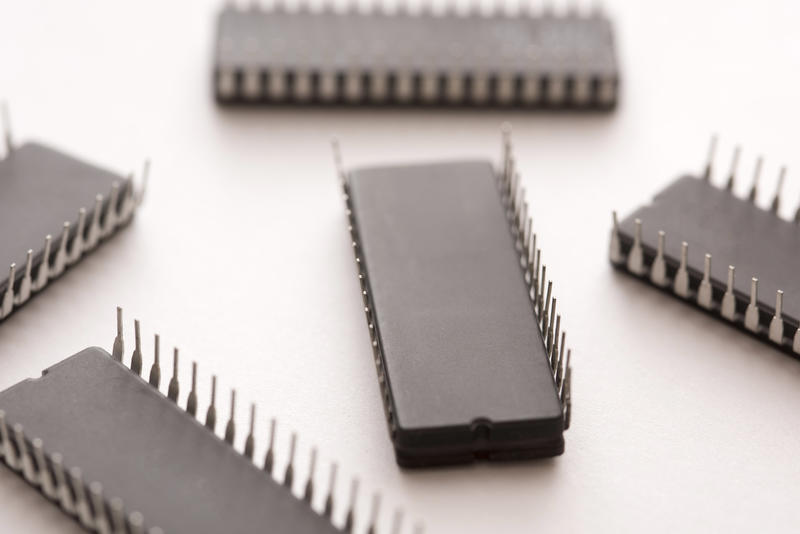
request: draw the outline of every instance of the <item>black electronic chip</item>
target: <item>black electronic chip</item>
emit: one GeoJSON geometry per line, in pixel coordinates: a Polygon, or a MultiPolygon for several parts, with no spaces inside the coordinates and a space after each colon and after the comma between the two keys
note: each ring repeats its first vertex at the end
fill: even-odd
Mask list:
{"type": "Polygon", "coordinates": [[[245,9],[227,5],[219,15],[214,70],[214,89],[218,102],[324,105],[502,106],[540,108],[611,109],[616,105],[619,79],[611,23],[600,11],[580,15],[575,10],[560,16],[548,11],[535,15],[524,9],[513,15],[499,11],[487,16],[476,9],[464,14],[450,8],[446,13],[410,13],[402,6],[392,14],[379,7],[369,12],[352,8],[340,13],[329,6],[314,12],[305,7],[290,12],[280,5],[264,10],[256,4],[245,9]]]}
{"type": "MultiPolygon", "coordinates": [[[[314,534],[343,532],[331,522],[336,464],[331,465],[330,485],[324,512],[318,513],[310,506],[315,491],[313,480],[316,452],[312,450],[309,478],[304,487],[304,498],[295,497],[292,491],[296,437],[292,435],[288,462],[282,485],[273,479],[275,423],[273,419],[269,446],[262,467],[254,465],[254,406],[250,412],[250,429],[241,455],[233,447],[236,430],[234,424],[235,391],[231,395],[231,413],[223,440],[216,436],[216,377],[212,377],[212,399],[203,424],[197,420],[196,364],[185,410],[178,406],[177,349],[167,397],[159,392],[160,375],[158,341],[149,383],[141,378],[142,352],[137,321],[135,348],[129,369],[120,361],[124,346],[120,334],[115,341],[113,357],[100,348],[88,348],[45,370],[40,378],[28,379],[0,393],[0,459],[86,528],[101,533],[182,533],[201,534],[269,532],[314,534]]],[[[343,530],[350,531],[354,523],[353,508],[357,484],[355,480],[343,530]]],[[[379,498],[374,498],[371,527],[374,533],[379,498]]],[[[400,515],[394,515],[397,533],[400,515]]],[[[118,328],[122,317],[118,310],[118,328]]]]}
{"type": "Polygon", "coordinates": [[[121,176],[81,161],[37,143],[27,143],[15,148],[7,134],[6,157],[0,161],[0,273],[0,320],[5,318],[86,254],[130,221],[141,198],[141,193],[135,192],[131,177],[121,176]]]}
{"type": "Polygon", "coordinates": [[[569,425],[571,369],[551,283],[547,281],[525,200],[507,142],[504,168],[497,173],[488,161],[466,161],[359,169],[342,174],[355,256],[369,330],[397,461],[401,466],[414,467],[488,459],[519,459],[561,454],[564,448],[563,431],[569,425]]]}
{"type": "Polygon", "coordinates": [[[639,209],[618,224],[615,213],[611,237],[610,258],[614,266],[652,284],[761,339],[792,355],[800,354],[800,292],[796,282],[800,261],[800,229],[796,222],[785,221],[777,215],[785,169],[781,171],[778,188],[769,211],[755,205],[761,158],[756,163],[754,180],[748,199],[738,198],[732,193],[739,154],[737,147],[725,189],[716,187],[710,182],[715,142],[703,177],[683,176],[656,195],[652,203],[639,209]]]}

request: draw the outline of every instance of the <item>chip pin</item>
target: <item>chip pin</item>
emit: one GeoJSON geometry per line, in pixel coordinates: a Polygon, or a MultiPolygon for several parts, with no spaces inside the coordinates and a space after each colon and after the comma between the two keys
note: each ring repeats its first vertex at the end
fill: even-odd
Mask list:
{"type": "Polygon", "coordinates": [[[346,516],[344,527],[344,531],[350,533],[353,531],[354,525],[355,508],[359,484],[359,480],[355,478],[351,481],[349,505],[346,516]]]}
{"type": "Polygon", "coordinates": [[[61,454],[56,452],[51,455],[51,463],[56,484],[56,487],[59,498],[59,502],[63,510],[69,514],[73,514],[75,510],[72,499],[72,495],[68,486],[63,464],[63,458],[61,454]]]}
{"type": "Polygon", "coordinates": [[[8,431],[5,419],[5,412],[0,409],[0,458],[5,458],[5,463],[9,465],[10,468],[14,469],[16,464],[13,454],[14,452],[9,439],[8,431]]]}
{"type": "Polygon", "coordinates": [[[331,464],[329,478],[328,493],[325,502],[323,514],[326,517],[331,518],[333,513],[334,501],[334,494],[338,469],[338,464],[335,462],[331,464]]]}
{"type": "Polygon", "coordinates": [[[381,496],[378,492],[373,495],[370,517],[369,526],[366,534],[376,534],[376,526],[378,519],[381,501],[381,496]]]}
{"type": "Polygon", "coordinates": [[[254,403],[252,403],[250,409],[250,413],[249,432],[246,438],[244,452],[244,456],[251,460],[253,459],[254,449],[254,427],[255,421],[256,407],[254,403]]]}
{"type": "Polygon", "coordinates": [[[705,181],[710,182],[713,170],[713,163],[714,161],[717,143],[717,134],[712,135],[708,152],[708,157],[707,162],[705,167],[704,176],[705,181]]]}
{"type": "Polygon", "coordinates": [[[563,376],[563,369],[562,367],[564,359],[565,343],[565,338],[566,334],[565,330],[562,334],[561,339],[560,350],[558,354],[558,359],[555,366],[554,379],[557,386],[563,376]]]}
{"type": "Polygon", "coordinates": [[[310,504],[311,504],[313,498],[314,488],[314,477],[316,465],[317,457],[317,451],[316,447],[311,448],[310,456],[309,471],[307,476],[307,480],[304,491],[304,500],[310,504]]]}
{"type": "Polygon", "coordinates": [[[84,484],[82,478],[82,471],[79,467],[74,467],[69,470],[69,483],[73,491],[75,508],[75,512],[80,522],[85,527],[92,528],[92,520],[86,495],[84,484]]]}
{"type": "Polygon", "coordinates": [[[197,411],[197,393],[196,389],[197,375],[197,363],[193,361],[192,364],[192,368],[191,389],[187,397],[186,411],[195,418],[197,411]]]}
{"type": "Polygon", "coordinates": [[[549,323],[548,314],[548,309],[551,305],[552,281],[548,281],[546,297],[543,309],[541,329],[544,335],[546,334],[549,323]]]}
{"type": "Polygon", "coordinates": [[[37,271],[36,281],[32,289],[37,292],[43,289],[47,285],[49,278],[49,265],[52,242],[52,236],[48,234],[45,238],[45,246],[44,244],[42,259],[37,271]]]}
{"type": "Polygon", "coordinates": [[[217,380],[216,375],[212,375],[211,388],[211,399],[206,415],[205,426],[213,432],[215,430],[216,422],[216,409],[215,405],[216,401],[216,382],[217,380]]]}
{"type": "Polygon", "coordinates": [[[132,372],[139,376],[141,375],[142,365],[141,339],[140,332],[140,323],[138,319],[134,320],[135,340],[135,347],[131,359],[130,367],[132,372]]]}
{"type": "Polygon", "coordinates": [[[688,258],[688,243],[684,241],[681,247],[681,255],[680,264],[676,273],[673,285],[673,291],[679,296],[683,298],[689,298],[689,277],[687,268],[688,258]]]}
{"type": "Polygon", "coordinates": [[[159,334],[155,334],[154,339],[154,360],[150,370],[149,379],[149,384],[157,389],[159,388],[160,382],[161,373],[160,368],[160,338],[159,334]]]}
{"type": "Polygon", "coordinates": [[[760,177],[762,167],[763,163],[763,157],[759,156],[756,161],[753,177],[753,182],[749,193],[748,198],[750,202],[755,203],[757,198],[758,188],[758,184],[760,177]]]}
{"type": "Polygon", "coordinates": [[[26,259],[24,275],[21,281],[18,294],[16,295],[15,304],[20,305],[26,302],[30,298],[32,286],[32,270],[33,250],[28,248],[26,259]]]}
{"type": "Polygon", "coordinates": [[[32,445],[34,458],[38,471],[37,475],[38,479],[38,483],[44,495],[50,499],[55,499],[57,495],[55,485],[48,467],[43,448],[43,441],[39,438],[32,439],[32,445]]]}
{"type": "Polygon", "coordinates": [[[230,412],[229,419],[226,426],[225,435],[224,439],[228,444],[233,445],[234,440],[235,436],[235,415],[236,393],[236,389],[231,389],[230,412]]]}
{"type": "MultiPolygon", "coordinates": [[[[131,215],[133,214],[134,208],[142,203],[146,194],[148,188],[151,163],[149,159],[145,159],[143,164],[142,175],[142,181],[141,186],[138,192],[135,192],[135,197],[133,200],[133,205],[131,209],[131,215]]],[[[133,189],[133,185],[131,183],[131,189],[133,189]]],[[[132,190],[132,194],[134,193],[132,190]]]]}
{"type": "Polygon", "coordinates": [[[525,274],[526,280],[531,286],[533,278],[533,270],[535,258],[536,244],[536,235],[532,230],[532,219],[528,218],[528,228],[527,230],[528,238],[526,247],[527,255],[525,262],[526,271],[525,274]]]}
{"type": "Polygon", "coordinates": [[[84,235],[86,220],[86,215],[87,213],[85,208],[81,207],[79,210],[79,216],[76,229],[76,233],[71,246],[67,254],[67,265],[71,265],[77,262],[81,258],[83,251],[84,235]]]}
{"type": "Polygon", "coordinates": [[[135,207],[134,190],[133,173],[124,181],[121,205],[117,218],[118,224],[120,224],[128,222],[133,214],[135,207]]]}
{"type": "Polygon", "coordinates": [[[95,202],[93,210],[92,217],[85,245],[85,250],[91,250],[96,247],[101,237],[101,231],[100,220],[102,212],[103,198],[104,198],[102,194],[98,194],[95,198],[95,202]]]}
{"type": "Polygon", "coordinates": [[[128,515],[128,521],[127,519],[130,534],[144,534],[144,519],[141,513],[137,511],[135,511],[128,515]]]}
{"type": "Polygon", "coordinates": [[[9,270],[8,283],[2,302],[0,305],[0,317],[7,317],[12,312],[14,304],[14,289],[16,269],[16,263],[11,263],[9,270]]]}
{"type": "Polygon", "coordinates": [[[110,531],[109,523],[105,508],[103,496],[103,490],[102,486],[99,482],[95,481],[89,485],[89,493],[92,511],[94,516],[93,521],[94,529],[101,534],[108,534],[110,531]]]}
{"type": "Polygon", "coordinates": [[[264,465],[264,470],[271,475],[273,473],[274,457],[274,445],[276,429],[276,422],[275,418],[272,418],[270,424],[270,433],[267,452],[265,456],[264,465]]]}
{"type": "Polygon", "coordinates": [[[112,185],[111,191],[104,218],[103,217],[100,235],[103,239],[104,238],[112,234],[117,224],[117,213],[116,211],[119,199],[120,184],[116,180],[112,185]]]}
{"type": "Polygon", "coordinates": [[[729,264],[728,270],[726,291],[723,296],[721,304],[721,315],[730,321],[734,321],[736,314],[736,302],[734,293],[735,267],[729,264]]]}
{"type": "Polygon", "coordinates": [[[119,497],[115,497],[110,500],[109,505],[111,516],[111,523],[113,534],[127,534],[126,530],[124,514],[124,507],[123,502],[119,497]]]}
{"type": "Polygon", "coordinates": [[[643,252],[642,245],[642,221],[638,217],[635,221],[634,241],[628,256],[627,263],[627,267],[629,271],[638,276],[644,274],[643,252]]]}
{"type": "Polygon", "coordinates": [[[70,230],[70,225],[69,221],[65,221],[63,224],[61,237],[59,241],[59,245],[48,277],[53,278],[60,276],[65,270],[67,257],[67,246],[70,230]]]}
{"type": "Polygon", "coordinates": [[[735,177],[739,161],[741,148],[737,145],[734,150],[728,180],[725,188],[729,191],[733,191],[735,183],[735,177]]]}
{"type": "Polygon", "coordinates": [[[28,482],[35,483],[35,478],[31,461],[30,455],[29,455],[22,425],[18,423],[13,426],[12,429],[17,448],[17,462],[15,470],[17,471],[21,471],[28,482]]]}
{"type": "Polygon", "coordinates": [[[4,100],[0,102],[0,109],[2,117],[2,126],[4,133],[4,139],[6,150],[6,157],[10,156],[14,149],[13,144],[9,110],[7,102],[4,100]]]}
{"type": "Polygon", "coordinates": [[[781,192],[785,178],[787,168],[785,166],[781,168],[775,194],[771,205],[771,209],[772,213],[777,214],[780,206],[780,200],[781,192]]]}
{"type": "Polygon", "coordinates": [[[393,516],[391,529],[389,534],[400,534],[402,528],[403,516],[403,511],[400,509],[396,509],[393,516]]]}
{"type": "Polygon", "coordinates": [[[710,282],[711,270],[711,262],[712,256],[706,252],[704,260],[704,266],[703,277],[698,288],[697,297],[697,301],[698,305],[708,310],[712,309],[712,287],[710,282]]]}
{"type": "Polygon", "coordinates": [[[290,444],[289,455],[284,475],[283,485],[291,489],[293,484],[294,476],[294,468],[293,464],[296,450],[296,444],[297,438],[296,433],[292,432],[290,439],[290,444]]]}
{"type": "Polygon", "coordinates": [[[776,296],[775,313],[771,320],[769,328],[769,337],[774,343],[781,344],[783,343],[783,339],[784,323],[782,317],[783,298],[784,292],[781,290],[776,290],[776,296]]]}
{"type": "Polygon", "coordinates": [[[543,321],[545,318],[547,309],[544,302],[546,274],[546,265],[542,265],[541,275],[539,279],[540,281],[537,304],[536,306],[540,321],[543,321]]]}
{"type": "Polygon", "coordinates": [[[755,332],[759,332],[759,311],[757,305],[757,299],[758,279],[754,276],[751,280],[750,301],[746,309],[744,321],[744,324],[747,329],[755,332]]]}
{"type": "Polygon", "coordinates": [[[532,288],[532,297],[534,301],[535,309],[536,313],[538,313],[538,303],[540,298],[539,283],[539,276],[541,261],[541,249],[536,250],[535,262],[531,284],[532,288]]]}
{"type": "Polygon", "coordinates": [[[668,283],[666,271],[666,265],[664,257],[665,239],[665,233],[662,229],[658,233],[657,252],[651,267],[650,278],[653,283],[660,287],[665,287],[668,283]]]}
{"type": "Polygon", "coordinates": [[[545,344],[546,350],[549,358],[552,359],[553,340],[554,330],[554,324],[556,317],[556,303],[557,299],[553,296],[552,300],[549,300],[550,304],[549,320],[548,320],[546,333],[545,344]]]}
{"type": "Polygon", "coordinates": [[[179,392],[178,369],[179,352],[178,348],[174,348],[173,363],[173,374],[168,387],[168,398],[173,401],[177,403],[179,392]]]}

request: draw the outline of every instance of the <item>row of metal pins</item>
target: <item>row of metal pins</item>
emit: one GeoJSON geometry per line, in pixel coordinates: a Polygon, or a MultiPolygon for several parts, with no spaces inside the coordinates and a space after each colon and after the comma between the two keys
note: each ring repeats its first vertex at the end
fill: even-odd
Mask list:
{"type": "MultiPolygon", "coordinates": [[[[45,453],[43,440],[36,438],[31,439],[25,433],[23,426],[17,423],[9,427],[4,410],[0,410],[0,459],[11,469],[21,474],[28,483],[37,488],[46,497],[61,507],[64,512],[74,517],[86,528],[102,534],[144,534],[144,518],[140,512],[134,511],[126,514],[121,499],[114,497],[107,500],[102,484],[96,480],[87,484],[83,478],[82,470],[78,467],[66,468],[63,457],[59,452],[45,453]]],[[[164,534],[160,528],[155,527],[147,529],[147,534],[164,534]]]]}
{"type": "Polygon", "coordinates": [[[359,252],[358,239],[349,198],[349,190],[346,175],[343,167],[340,149],[337,139],[332,139],[332,147],[335,167],[342,191],[343,199],[345,203],[348,225],[347,229],[350,236],[356,269],[360,287],[363,305],[373,353],[373,360],[376,367],[376,371],[383,398],[384,409],[390,434],[394,436],[396,428],[391,402],[383,369],[380,345],[378,341],[377,329],[373,319],[370,297],[367,290],[367,281],[366,272],[363,268],[359,252]]]}
{"type": "MultiPolygon", "coordinates": [[[[626,269],[637,276],[647,276],[654,285],[664,288],[670,287],[675,294],[684,299],[694,298],[698,306],[710,311],[715,309],[711,279],[711,269],[712,255],[707,252],[704,257],[703,275],[695,295],[691,293],[688,266],[688,242],[682,241],[679,266],[672,280],[668,278],[665,257],[666,232],[659,230],[655,257],[648,270],[645,264],[642,242],[642,221],[637,218],[634,222],[634,241],[625,261],[626,269]]],[[[748,304],[741,320],[746,329],[757,334],[762,333],[758,303],[758,278],[752,277],[748,304]]],[[[738,322],[740,318],[736,311],[736,297],[734,293],[735,267],[729,264],[727,278],[726,289],[719,304],[719,314],[730,322],[738,322]]],[[[785,325],[782,314],[784,292],[780,289],[776,291],[775,309],[766,334],[771,341],[783,346],[785,325]]],[[[800,354],[800,328],[793,335],[792,346],[794,352],[800,354]]],[[[612,235],[616,235],[616,241],[619,242],[619,230],[616,212],[612,213],[612,235]]],[[[621,263],[621,252],[614,253],[612,236],[612,262],[621,263]]]]}
{"type": "Polygon", "coordinates": [[[561,317],[557,312],[557,299],[553,296],[552,281],[547,279],[546,265],[541,264],[541,250],[536,247],[536,235],[533,231],[532,219],[528,214],[529,209],[519,175],[515,170],[511,138],[511,126],[506,122],[502,127],[502,150],[501,157],[502,165],[498,180],[502,200],[504,201],[516,241],[516,247],[520,254],[520,263],[525,271],[525,280],[530,286],[529,296],[534,305],[538,326],[542,333],[549,362],[558,394],[565,412],[565,427],[569,424],[571,397],[570,387],[571,377],[570,359],[572,350],[566,349],[566,332],[561,330],[561,317]]]}
{"type": "MultiPolygon", "coordinates": [[[[274,476],[276,421],[273,417],[270,422],[269,441],[261,468],[271,476],[274,476]]],[[[283,485],[292,490],[295,476],[295,454],[297,443],[297,433],[292,433],[290,437],[289,454],[283,477],[283,485]]],[[[123,325],[123,312],[121,307],[117,307],[116,315],[117,333],[113,343],[112,356],[116,361],[123,363],[124,348],[123,325]]],[[[311,448],[307,479],[303,487],[303,500],[310,504],[315,491],[313,482],[317,463],[317,448],[311,448]]],[[[142,367],[142,350],[139,320],[134,320],[134,349],[131,355],[131,371],[140,376],[142,367]]],[[[205,425],[212,433],[216,431],[217,415],[216,405],[217,389],[217,376],[211,375],[211,400],[206,412],[205,425]]],[[[256,406],[252,403],[250,407],[249,428],[242,454],[254,463],[256,406]]],[[[230,399],[230,412],[224,432],[224,441],[233,447],[236,434],[235,420],[236,398],[236,390],[231,388],[230,399]]],[[[180,388],[178,377],[179,373],[179,350],[175,348],[173,354],[173,367],[172,376],[169,383],[167,397],[177,404],[180,388]]],[[[186,410],[192,417],[197,417],[197,362],[192,362],[191,389],[187,396],[186,410]]],[[[157,333],[154,337],[154,359],[150,372],[149,384],[158,390],[160,386],[160,339],[157,333]]],[[[323,512],[325,516],[331,518],[333,513],[335,485],[338,467],[334,462],[330,467],[329,486],[323,512]]],[[[346,516],[346,531],[351,532],[354,524],[357,495],[358,481],[354,478],[349,506],[346,516]]],[[[368,532],[375,532],[380,498],[376,493],[368,532]]]]}
{"type": "Polygon", "coordinates": [[[366,73],[360,70],[335,71],[311,71],[247,68],[220,68],[217,74],[217,94],[223,99],[234,99],[309,102],[315,100],[332,103],[342,101],[351,103],[396,101],[400,103],[420,102],[434,104],[482,104],[486,103],[559,106],[564,104],[587,106],[595,102],[601,105],[611,105],[616,97],[616,80],[612,77],[599,77],[587,75],[539,76],[526,76],[511,73],[503,74],[486,73],[391,71],[366,73]]]}
{"type": "MultiPolygon", "coordinates": [[[[706,182],[711,183],[713,177],[715,160],[718,141],[715,134],[711,139],[709,146],[707,159],[703,173],[703,178],[706,182]]],[[[731,192],[733,192],[737,178],[741,147],[737,145],[734,149],[732,158],[725,184],[725,189],[731,192]]],[[[763,166],[763,156],[758,156],[754,166],[752,179],[747,198],[752,203],[756,202],[758,195],[758,187],[763,166]]],[[[770,212],[777,214],[781,205],[781,195],[787,172],[786,166],[782,166],[779,171],[778,179],[775,192],[770,203],[770,212]]],[[[795,211],[793,219],[796,224],[800,224],[800,205],[795,211]]]]}
{"type": "Polygon", "coordinates": [[[568,3],[563,11],[557,12],[554,4],[550,2],[533,2],[529,0],[518,0],[515,7],[513,2],[495,1],[490,7],[488,13],[481,2],[474,1],[464,10],[453,0],[448,0],[443,9],[437,9],[430,0],[425,0],[417,7],[404,0],[399,0],[392,6],[376,0],[371,4],[363,5],[356,1],[352,0],[345,6],[344,11],[338,9],[332,0],[323,0],[318,10],[307,0],[300,0],[296,5],[279,0],[270,1],[260,0],[246,0],[242,1],[228,0],[225,5],[230,9],[238,9],[244,11],[257,11],[264,10],[279,13],[310,13],[315,12],[349,14],[405,15],[497,16],[519,17],[523,16],[538,17],[598,17],[603,15],[602,4],[593,3],[582,6],[575,2],[568,3]]]}

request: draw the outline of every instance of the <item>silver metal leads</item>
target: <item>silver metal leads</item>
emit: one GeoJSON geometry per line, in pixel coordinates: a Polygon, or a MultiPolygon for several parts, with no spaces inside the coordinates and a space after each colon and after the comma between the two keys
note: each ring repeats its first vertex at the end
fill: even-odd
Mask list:
{"type": "Polygon", "coordinates": [[[663,230],[659,230],[658,235],[657,252],[651,267],[650,278],[652,283],[660,287],[665,287],[668,283],[666,268],[666,263],[664,258],[665,238],[665,233],[663,230]]]}
{"type": "Polygon", "coordinates": [[[735,182],[735,177],[738,165],[741,150],[740,146],[736,146],[734,150],[732,162],[726,187],[727,191],[733,191],[735,182]]]}
{"type": "Polygon", "coordinates": [[[270,422],[270,434],[268,444],[268,448],[265,457],[263,470],[272,475],[274,463],[274,447],[276,428],[276,421],[273,417],[270,422]]]}
{"type": "Polygon", "coordinates": [[[24,272],[24,275],[20,283],[18,292],[15,298],[15,305],[18,306],[26,302],[30,297],[32,289],[32,272],[33,250],[29,249],[26,255],[26,260],[24,272]]]}
{"type": "Polygon", "coordinates": [[[644,273],[644,262],[642,244],[642,222],[639,218],[635,219],[634,240],[633,244],[628,256],[627,263],[628,270],[632,273],[638,276],[642,276],[644,273]]]}
{"type": "Polygon", "coordinates": [[[367,534],[376,534],[376,526],[380,509],[381,497],[379,493],[375,493],[373,496],[368,531],[367,529],[367,534]]]}
{"type": "Polygon", "coordinates": [[[344,530],[349,533],[353,531],[355,515],[355,508],[359,484],[359,480],[355,477],[351,482],[349,503],[348,510],[345,519],[344,530]]]}
{"type": "Polygon", "coordinates": [[[13,309],[14,303],[14,291],[16,268],[16,264],[12,263],[9,268],[8,283],[7,287],[2,300],[0,303],[0,317],[7,317],[13,309]]]}
{"type": "Polygon", "coordinates": [[[212,431],[216,430],[215,429],[216,423],[216,382],[217,380],[216,375],[212,375],[211,388],[211,399],[206,415],[205,426],[212,431]]]}
{"type": "Polygon", "coordinates": [[[157,334],[155,334],[154,339],[154,361],[151,367],[149,377],[149,383],[157,389],[159,388],[160,382],[161,373],[160,366],[160,336],[157,334]]]}
{"type": "Polygon", "coordinates": [[[178,368],[179,352],[178,348],[174,348],[173,363],[173,374],[168,386],[168,398],[174,402],[178,403],[177,402],[179,391],[178,368]]]}
{"type": "Polygon", "coordinates": [[[284,474],[283,485],[288,488],[292,488],[293,484],[294,476],[294,459],[296,450],[296,446],[297,438],[296,433],[291,433],[290,441],[289,456],[284,474]]]}
{"type": "Polygon", "coordinates": [[[697,297],[697,301],[698,305],[705,309],[710,310],[713,304],[712,299],[712,287],[710,282],[711,270],[711,262],[712,256],[706,252],[704,260],[704,266],[703,277],[698,288],[697,297]]]}
{"type": "Polygon", "coordinates": [[[703,176],[706,181],[710,182],[713,170],[713,164],[715,156],[717,143],[717,134],[712,135],[708,152],[708,157],[703,176]]]}
{"type": "Polygon", "coordinates": [[[197,412],[197,363],[193,361],[192,364],[192,369],[191,388],[187,398],[186,412],[195,417],[197,412]]]}
{"type": "Polygon", "coordinates": [[[754,277],[751,280],[750,301],[746,309],[744,321],[744,326],[753,332],[758,332],[760,323],[759,318],[759,311],[757,305],[757,299],[758,279],[754,277]]]}
{"type": "Polygon", "coordinates": [[[613,264],[621,264],[623,261],[620,238],[619,235],[619,227],[617,213],[616,211],[612,211],[612,225],[609,254],[610,260],[613,264]]]}
{"type": "Polygon", "coordinates": [[[720,312],[723,317],[730,321],[735,321],[736,315],[736,301],[734,293],[735,270],[734,266],[729,265],[728,270],[726,290],[721,301],[721,308],[720,312]]]}
{"type": "Polygon", "coordinates": [[[63,223],[61,238],[59,240],[59,245],[49,273],[49,278],[54,278],[60,276],[64,271],[66,267],[67,257],[67,247],[70,231],[70,224],[68,220],[63,223]]]}
{"type": "Polygon", "coordinates": [[[234,441],[235,435],[235,416],[236,394],[236,390],[232,388],[231,392],[230,407],[230,414],[229,419],[226,426],[224,439],[228,443],[232,445],[234,441]]]}
{"type": "Polygon", "coordinates": [[[112,355],[113,359],[119,362],[122,362],[124,351],[122,307],[117,307],[116,310],[117,334],[113,344],[112,355]]]}
{"type": "Polygon", "coordinates": [[[776,214],[778,213],[780,205],[780,199],[781,193],[787,170],[785,166],[781,168],[776,189],[776,191],[771,204],[771,211],[776,214]]]}
{"type": "Polygon", "coordinates": [[[769,328],[769,339],[775,343],[782,344],[783,342],[783,338],[784,324],[782,316],[783,298],[783,290],[777,290],[776,295],[775,313],[771,320],[769,328]]]}
{"type": "Polygon", "coordinates": [[[316,467],[317,455],[317,449],[313,446],[310,453],[309,470],[305,487],[303,497],[306,502],[310,504],[313,500],[314,486],[314,476],[316,467]]]}
{"type": "Polygon", "coordinates": [[[326,517],[331,518],[333,513],[334,503],[334,497],[338,467],[337,463],[332,463],[330,469],[328,491],[325,503],[323,514],[326,517]]]}
{"type": "Polygon", "coordinates": [[[254,440],[254,432],[255,420],[256,408],[255,404],[251,404],[250,411],[249,432],[247,436],[245,441],[244,456],[251,460],[253,459],[254,449],[255,445],[254,440]]]}
{"type": "Polygon", "coordinates": [[[142,364],[141,339],[140,330],[140,324],[138,319],[134,321],[135,339],[135,348],[132,355],[130,367],[133,372],[138,376],[141,376],[142,364]]]}
{"type": "Polygon", "coordinates": [[[674,279],[673,290],[677,295],[683,298],[689,298],[689,277],[687,268],[688,258],[688,243],[684,241],[682,243],[680,263],[674,279]]]}
{"type": "Polygon", "coordinates": [[[753,176],[753,182],[750,190],[748,196],[749,201],[753,203],[756,201],[758,192],[758,185],[760,177],[762,167],[763,163],[763,157],[759,156],[756,161],[753,176]]]}
{"type": "Polygon", "coordinates": [[[45,243],[44,245],[42,259],[39,265],[35,282],[33,287],[34,291],[40,291],[47,285],[49,277],[49,266],[52,241],[52,236],[48,234],[45,238],[45,243]]]}
{"type": "Polygon", "coordinates": [[[11,125],[9,108],[6,100],[2,100],[0,103],[0,120],[2,121],[2,125],[4,137],[4,141],[6,152],[6,157],[10,156],[14,149],[13,144],[11,125]]]}

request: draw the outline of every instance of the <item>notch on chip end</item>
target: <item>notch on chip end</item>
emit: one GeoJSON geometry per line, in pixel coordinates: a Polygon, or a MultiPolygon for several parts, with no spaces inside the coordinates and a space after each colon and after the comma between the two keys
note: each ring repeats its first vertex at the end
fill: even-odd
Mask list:
{"type": "MultiPolygon", "coordinates": [[[[115,338],[113,356],[98,348],[87,349],[47,369],[39,379],[24,381],[0,393],[0,460],[88,530],[107,534],[220,533],[244,534],[269,528],[269,532],[316,534],[351,531],[355,521],[356,490],[352,492],[342,529],[334,524],[337,465],[331,464],[327,495],[321,512],[314,510],[316,449],[312,449],[302,498],[294,496],[296,434],[290,434],[291,449],[281,483],[275,480],[275,418],[270,422],[269,444],[262,461],[255,453],[256,407],[251,404],[248,431],[241,453],[236,451],[235,390],[231,390],[232,402],[223,440],[216,435],[216,376],[211,376],[211,399],[203,425],[197,418],[197,366],[193,362],[191,386],[184,411],[178,404],[178,351],[174,355],[169,397],[160,393],[159,337],[155,336],[155,355],[148,383],[139,377],[142,350],[138,329],[130,369],[124,367],[122,331],[115,338]]],[[[375,499],[369,522],[369,532],[376,532],[379,497],[375,499]]],[[[402,513],[397,513],[392,533],[400,533],[402,513]]],[[[121,325],[122,311],[118,309],[117,320],[121,325]]]]}
{"type": "Polygon", "coordinates": [[[144,162],[141,188],[136,191],[132,176],[124,177],[83,162],[37,143],[27,143],[17,147],[12,140],[7,107],[4,103],[2,109],[6,155],[0,162],[0,268],[4,274],[0,274],[0,322],[87,254],[130,222],[143,197],[149,171],[149,161],[144,162]]]}
{"type": "Polygon", "coordinates": [[[510,127],[504,125],[502,167],[497,171],[486,161],[465,161],[342,171],[338,145],[334,142],[334,155],[346,205],[351,242],[371,344],[391,436],[399,465],[409,467],[468,462],[478,459],[519,459],[562,454],[564,446],[563,431],[569,426],[571,413],[571,356],[545,265],[511,150],[510,127]]]}
{"type": "Polygon", "coordinates": [[[712,184],[717,139],[714,135],[710,144],[707,163],[699,177],[683,176],[656,195],[652,203],[638,210],[621,222],[613,211],[609,256],[612,265],[671,294],[789,354],[800,355],[800,294],[794,282],[800,265],[800,207],[795,213],[793,223],[778,216],[786,168],[780,168],[776,189],[767,210],[756,206],[764,158],[758,157],[754,164],[752,181],[746,198],[739,198],[733,193],[738,177],[740,148],[736,147],[722,188],[712,184]]]}

